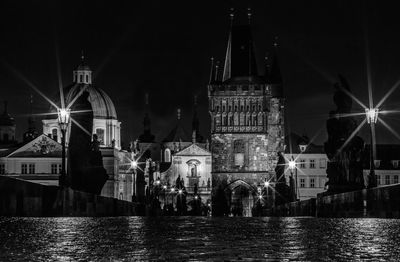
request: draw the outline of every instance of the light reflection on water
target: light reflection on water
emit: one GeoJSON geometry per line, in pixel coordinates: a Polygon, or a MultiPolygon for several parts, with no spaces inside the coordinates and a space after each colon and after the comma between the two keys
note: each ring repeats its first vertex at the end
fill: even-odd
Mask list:
{"type": "Polygon", "coordinates": [[[218,218],[196,217],[159,217],[75,218],[0,218],[0,261],[13,260],[38,261],[101,260],[108,261],[119,260],[182,260],[203,261],[208,259],[215,260],[236,260],[257,259],[262,260],[337,261],[362,260],[379,261],[400,260],[400,220],[380,219],[332,219],[310,218],[218,218]]]}

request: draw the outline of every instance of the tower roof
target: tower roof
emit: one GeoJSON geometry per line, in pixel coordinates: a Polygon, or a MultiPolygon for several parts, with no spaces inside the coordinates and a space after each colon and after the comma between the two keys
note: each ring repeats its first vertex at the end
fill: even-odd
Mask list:
{"type": "Polygon", "coordinates": [[[250,24],[248,25],[233,25],[230,32],[227,47],[224,66],[223,75],[223,81],[240,77],[249,77],[258,75],[256,62],[251,31],[250,24]]]}
{"type": "Polygon", "coordinates": [[[184,128],[182,124],[182,122],[180,118],[180,109],[178,109],[178,116],[177,121],[175,126],[165,138],[164,138],[163,142],[181,142],[179,141],[186,142],[191,142],[191,137],[184,128]]]}

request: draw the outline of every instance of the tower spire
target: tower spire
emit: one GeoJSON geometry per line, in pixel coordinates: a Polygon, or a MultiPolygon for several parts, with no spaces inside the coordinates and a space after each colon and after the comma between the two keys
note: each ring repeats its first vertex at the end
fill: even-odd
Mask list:
{"type": "Polygon", "coordinates": [[[192,128],[192,139],[194,135],[194,140],[192,141],[202,142],[203,138],[200,134],[199,125],[200,127],[200,122],[198,117],[197,106],[198,106],[197,99],[197,95],[194,95],[194,102],[193,111],[192,128]]]}
{"type": "Polygon", "coordinates": [[[33,96],[34,95],[30,94],[30,101],[29,99],[30,107],[30,114],[28,118],[28,129],[23,135],[23,141],[26,142],[30,141],[37,137],[38,135],[37,130],[36,132],[35,120],[33,116],[33,96]]]}
{"type": "Polygon", "coordinates": [[[213,81],[214,83],[215,78],[214,65],[214,57],[211,57],[210,62],[211,60],[210,74],[209,83],[210,85],[213,81]]]}
{"type": "Polygon", "coordinates": [[[278,97],[279,97],[283,96],[282,77],[279,64],[277,50],[278,52],[278,38],[277,35],[274,39],[274,44],[273,42],[274,48],[274,53],[270,71],[269,74],[268,81],[272,86],[272,95],[278,97]]]}
{"type": "Polygon", "coordinates": [[[147,92],[145,95],[144,119],[143,117],[143,135],[142,133],[139,137],[140,142],[150,143],[154,142],[155,137],[151,132],[151,120],[149,114],[149,96],[147,92]]]}
{"type": "Polygon", "coordinates": [[[230,30],[227,47],[224,64],[223,76],[222,81],[224,81],[230,78],[231,76],[231,62],[232,44],[232,33],[234,14],[234,8],[231,8],[230,11],[230,30]]]}

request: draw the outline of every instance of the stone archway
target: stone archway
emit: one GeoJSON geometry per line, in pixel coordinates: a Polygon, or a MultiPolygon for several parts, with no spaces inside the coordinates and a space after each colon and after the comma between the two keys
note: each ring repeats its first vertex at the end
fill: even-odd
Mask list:
{"type": "Polygon", "coordinates": [[[252,208],[253,210],[255,196],[257,192],[256,188],[244,181],[239,179],[229,184],[225,189],[226,194],[228,197],[227,199],[231,214],[235,216],[239,216],[252,217],[252,208]]]}

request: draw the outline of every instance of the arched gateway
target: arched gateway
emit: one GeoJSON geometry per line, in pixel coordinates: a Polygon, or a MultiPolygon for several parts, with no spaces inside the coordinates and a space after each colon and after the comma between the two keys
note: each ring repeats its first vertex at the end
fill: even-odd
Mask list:
{"type": "Polygon", "coordinates": [[[255,204],[257,189],[252,186],[246,182],[240,179],[239,179],[227,185],[225,189],[225,193],[227,197],[228,205],[230,208],[230,213],[235,216],[239,216],[252,217],[252,209],[255,204]]]}

